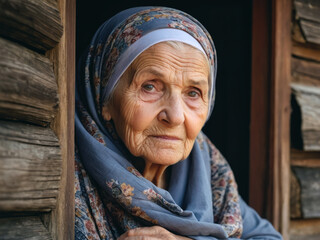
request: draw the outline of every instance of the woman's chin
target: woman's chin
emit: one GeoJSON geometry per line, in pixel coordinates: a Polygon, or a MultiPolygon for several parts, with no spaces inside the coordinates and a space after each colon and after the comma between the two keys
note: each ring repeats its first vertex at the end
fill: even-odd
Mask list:
{"type": "Polygon", "coordinates": [[[180,161],[184,159],[184,158],[183,154],[176,151],[172,150],[165,149],[165,150],[154,151],[152,155],[153,156],[146,156],[145,155],[144,160],[149,163],[163,165],[167,166],[175,164],[180,161]]]}

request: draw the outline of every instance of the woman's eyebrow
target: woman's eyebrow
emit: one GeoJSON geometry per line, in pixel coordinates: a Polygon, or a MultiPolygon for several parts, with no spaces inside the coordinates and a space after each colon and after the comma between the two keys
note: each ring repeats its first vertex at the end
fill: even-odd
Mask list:
{"type": "Polygon", "coordinates": [[[208,81],[207,81],[203,79],[198,80],[190,79],[186,82],[191,85],[204,86],[208,85],[208,81]]]}
{"type": "Polygon", "coordinates": [[[164,77],[164,74],[160,72],[160,71],[154,68],[149,68],[144,71],[142,72],[149,73],[150,73],[158,77],[164,77]]]}

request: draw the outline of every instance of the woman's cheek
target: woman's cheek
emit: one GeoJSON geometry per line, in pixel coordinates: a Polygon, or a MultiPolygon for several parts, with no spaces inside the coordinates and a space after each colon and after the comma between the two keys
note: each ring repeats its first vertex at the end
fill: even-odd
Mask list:
{"type": "Polygon", "coordinates": [[[197,137],[203,126],[206,120],[208,111],[207,110],[206,108],[202,107],[201,109],[193,110],[189,110],[186,114],[186,119],[185,123],[187,134],[188,139],[193,140],[197,137]]]}
{"type": "Polygon", "coordinates": [[[125,101],[121,112],[124,120],[121,125],[121,129],[122,133],[122,139],[128,148],[133,151],[136,151],[136,149],[140,148],[143,143],[145,137],[144,134],[146,130],[150,128],[154,118],[153,114],[155,107],[150,104],[146,104],[141,101],[137,99],[130,98],[125,101]]]}
{"type": "Polygon", "coordinates": [[[157,114],[156,113],[157,106],[153,103],[145,103],[141,101],[138,100],[135,105],[131,107],[132,108],[127,110],[131,112],[130,119],[128,119],[128,123],[134,131],[139,132],[140,132],[144,131],[151,126],[157,114]]]}

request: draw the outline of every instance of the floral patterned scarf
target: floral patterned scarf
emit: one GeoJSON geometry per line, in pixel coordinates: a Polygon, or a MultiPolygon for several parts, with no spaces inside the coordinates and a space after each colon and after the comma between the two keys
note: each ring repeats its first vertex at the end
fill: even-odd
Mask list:
{"type": "MultiPolygon", "coordinates": [[[[216,70],[216,56],[214,46],[210,36],[200,23],[187,14],[174,9],[161,7],[143,7],[129,9],[119,13],[102,25],[95,34],[90,46],[83,56],[78,66],[76,86],[76,112],[75,116],[76,148],[75,156],[76,160],[76,239],[115,239],[129,229],[144,226],[159,225],[176,234],[187,236],[197,239],[209,239],[235,237],[241,237],[242,225],[237,187],[230,167],[221,155],[204,135],[200,133],[188,158],[170,167],[171,171],[171,176],[167,190],[159,188],[144,178],[132,164],[136,159],[126,148],[115,132],[112,121],[108,122],[104,121],[101,115],[101,108],[110,95],[123,71],[129,66],[136,56],[135,50],[140,42],[146,42],[147,35],[159,29],[174,29],[185,32],[198,42],[205,53],[211,65],[210,96],[211,102],[210,113],[213,107],[214,97],[214,85],[216,70]]],[[[151,45],[158,42],[149,38],[151,45]]],[[[185,43],[187,38],[177,39],[185,43]]]]}

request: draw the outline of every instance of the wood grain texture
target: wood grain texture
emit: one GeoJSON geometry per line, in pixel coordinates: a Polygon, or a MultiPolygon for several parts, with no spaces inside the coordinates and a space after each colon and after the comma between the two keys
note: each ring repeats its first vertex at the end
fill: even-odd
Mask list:
{"type": "Polygon", "coordinates": [[[304,44],[296,42],[293,42],[292,50],[292,54],[295,56],[296,56],[319,62],[320,62],[320,48],[318,45],[312,44],[304,44]]]}
{"type": "Polygon", "coordinates": [[[311,167],[320,167],[320,152],[318,151],[304,151],[295,149],[291,149],[291,155],[290,157],[292,166],[311,167]]]}
{"type": "Polygon", "coordinates": [[[320,239],[320,219],[298,219],[300,220],[294,219],[296,220],[291,220],[290,225],[290,235],[295,237],[297,237],[292,239],[295,239],[307,240],[316,239],[320,239]]]}
{"type": "Polygon", "coordinates": [[[48,125],[52,120],[56,114],[58,103],[58,89],[51,62],[45,57],[39,54],[29,50],[21,46],[0,38],[0,73],[0,115],[2,119],[15,119],[30,122],[41,125],[48,125]]]}
{"type": "Polygon", "coordinates": [[[48,211],[55,208],[58,194],[61,176],[61,154],[58,139],[50,128],[45,128],[16,122],[4,121],[0,121],[0,211],[48,211]]]}
{"type": "Polygon", "coordinates": [[[302,34],[303,32],[304,39],[308,42],[318,44],[320,44],[320,2],[316,0],[296,0],[294,1],[294,5],[296,12],[296,18],[299,23],[302,34]]]}
{"type": "Polygon", "coordinates": [[[318,62],[300,58],[292,57],[291,64],[292,62],[292,88],[293,96],[297,102],[297,106],[300,118],[302,122],[301,124],[297,124],[296,128],[299,128],[300,133],[299,134],[302,138],[302,146],[304,150],[311,150],[313,151],[320,150],[320,81],[320,63],[318,62]]]}
{"type": "Polygon", "coordinates": [[[299,83],[307,86],[320,87],[320,79],[315,78],[309,75],[302,74],[294,71],[293,73],[292,71],[292,82],[295,83],[299,83]]]}
{"type": "Polygon", "coordinates": [[[301,192],[301,212],[303,218],[320,218],[320,168],[297,167],[293,167],[293,171],[298,180],[300,184],[301,192]]]}
{"type": "Polygon", "coordinates": [[[4,218],[0,218],[0,239],[3,240],[51,240],[52,238],[47,230],[42,223],[39,217],[35,216],[28,217],[16,217],[4,218]]]}
{"type": "Polygon", "coordinates": [[[319,240],[320,238],[320,234],[310,235],[297,235],[291,234],[290,236],[290,240],[307,240],[305,239],[310,240],[319,240]]]}
{"type": "Polygon", "coordinates": [[[271,107],[270,130],[270,175],[268,180],[270,183],[269,191],[271,192],[270,196],[269,211],[273,224],[282,234],[284,239],[288,239],[290,212],[290,144],[290,119],[291,107],[290,103],[291,61],[291,4],[291,0],[273,0],[272,32],[272,56],[271,79],[271,94],[270,103],[271,107]]]}
{"type": "Polygon", "coordinates": [[[320,2],[317,0],[294,0],[294,6],[296,10],[296,14],[298,18],[300,18],[316,22],[320,22],[320,13],[319,15],[320,9],[320,2]]]}
{"type": "Polygon", "coordinates": [[[311,61],[310,60],[293,57],[292,57],[291,61],[292,67],[292,74],[298,74],[311,78],[315,78],[313,79],[318,80],[318,84],[320,87],[320,64],[319,62],[311,61]]]}
{"type": "Polygon", "coordinates": [[[39,1],[35,0],[0,0],[0,35],[37,50],[45,51],[54,47],[59,41],[62,35],[63,28],[61,22],[59,11],[57,9],[57,3],[53,0],[43,0],[39,1]]]}
{"type": "Polygon", "coordinates": [[[74,240],[74,222],[75,218],[74,199],[74,125],[75,81],[75,42],[76,0],[58,0],[58,7],[60,11],[63,25],[64,25],[64,34],[56,48],[55,48],[47,53],[54,64],[55,76],[57,76],[60,100],[59,109],[57,116],[52,124],[52,126],[60,140],[63,165],[61,179],[61,185],[56,209],[52,211],[50,224],[49,225],[50,230],[57,240],[66,239],[74,240]]]}
{"type": "Polygon", "coordinates": [[[299,83],[291,83],[292,91],[296,99],[299,106],[300,106],[302,122],[301,127],[303,142],[303,149],[307,151],[320,151],[320,87],[309,86],[299,83]]]}
{"type": "MultiPolygon", "coordinates": [[[[308,42],[318,44],[320,44],[320,22],[314,22],[301,19],[300,22],[300,26],[301,24],[302,31],[307,41],[308,42]]],[[[320,14],[320,7],[319,9],[319,16],[320,14]]]]}

